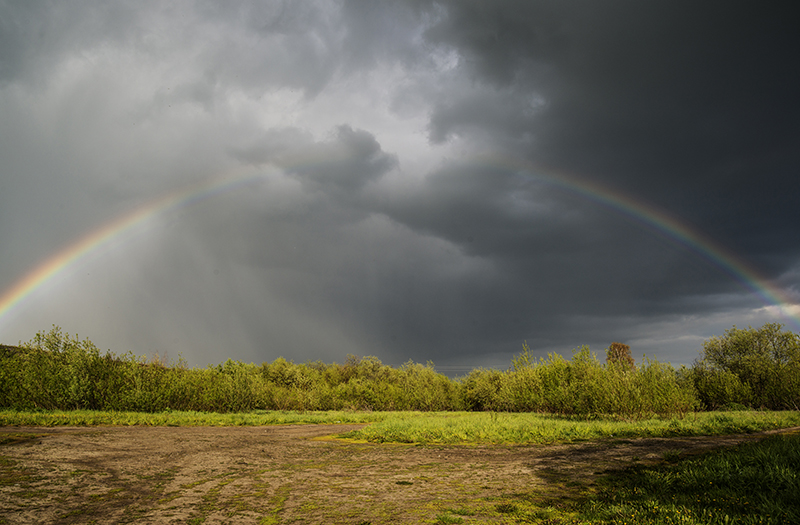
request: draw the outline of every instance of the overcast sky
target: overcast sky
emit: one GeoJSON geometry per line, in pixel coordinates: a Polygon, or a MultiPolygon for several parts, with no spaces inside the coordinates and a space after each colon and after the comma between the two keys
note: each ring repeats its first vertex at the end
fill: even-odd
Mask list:
{"type": "Polygon", "coordinates": [[[386,364],[432,361],[449,374],[480,366],[506,368],[525,340],[538,356],[588,346],[602,357],[611,341],[628,343],[637,362],[643,354],[676,364],[692,364],[706,338],[732,328],[778,321],[797,331],[800,297],[800,19],[788,3],[592,1],[498,1],[50,2],[0,0],[0,298],[38,267],[91,235],[165,199],[215,185],[217,190],[161,208],[64,267],[17,301],[0,317],[0,342],[14,345],[55,324],[114,352],[186,358],[192,367],[220,363],[229,358],[258,363],[278,358],[343,362],[348,354],[377,356],[386,364]],[[754,275],[790,304],[782,312],[741,281],[754,275]],[[664,221],[685,229],[670,233],[664,221]]]}

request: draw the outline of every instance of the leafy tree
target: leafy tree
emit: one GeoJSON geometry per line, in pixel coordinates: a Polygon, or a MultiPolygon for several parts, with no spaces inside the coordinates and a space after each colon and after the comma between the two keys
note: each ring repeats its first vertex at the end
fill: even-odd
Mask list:
{"type": "Polygon", "coordinates": [[[612,342],[607,351],[607,356],[606,360],[607,364],[614,364],[623,367],[623,368],[633,370],[635,367],[635,360],[631,355],[630,346],[628,345],[616,342],[612,342]]]}
{"type": "MultiPolygon", "coordinates": [[[[719,385],[721,379],[725,378],[724,384],[736,392],[736,397],[741,397],[746,391],[750,398],[745,400],[752,406],[776,409],[800,409],[800,335],[784,330],[780,323],[767,323],[759,329],[752,328],[740,329],[735,326],[722,336],[712,337],[703,344],[703,358],[695,363],[696,383],[699,392],[703,395],[705,386],[697,381],[702,378],[705,383],[719,385]],[[717,373],[720,380],[709,381],[709,374],[717,373]]],[[[739,399],[731,399],[727,402],[739,403],[739,399]]]]}

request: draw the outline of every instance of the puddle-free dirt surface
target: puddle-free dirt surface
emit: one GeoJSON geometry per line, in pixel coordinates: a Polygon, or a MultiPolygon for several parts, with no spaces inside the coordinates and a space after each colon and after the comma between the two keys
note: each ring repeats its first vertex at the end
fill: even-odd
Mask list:
{"type": "Polygon", "coordinates": [[[473,513],[464,517],[464,523],[501,523],[504,517],[495,510],[499,503],[513,497],[556,499],[591,488],[593,479],[605,470],[662,461],[665,456],[674,457],[763,438],[767,433],[719,437],[627,440],[552,446],[424,446],[361,444],[325,438],[363,425],[295,425],[260,427],[0,427],[0,523],[135,523],[158,524],[187,523],[340,523],[344,524],[433,523],[441,513],[464,508],[473,513]]]}

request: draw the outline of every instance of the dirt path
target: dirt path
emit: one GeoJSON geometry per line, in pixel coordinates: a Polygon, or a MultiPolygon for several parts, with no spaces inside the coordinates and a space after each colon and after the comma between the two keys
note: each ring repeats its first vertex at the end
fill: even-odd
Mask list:
{"type": "Polygon", "coordinates": [[[504,517],[495,510],[500,502],[521,497],[549,502],[590,488],[593,478],[603,470],[662,460],[667,455],[685,454],[762,438],[765,434],[702,438],[644,439],[572,445],[509,447],[462,447],[354,444],[324,438],[361,427],[357,425],[298,425],[262,427],[66,427],[62,428],[0,427],[0,523],[136,523],[159,524],[184,523],[344,523],[361,524],[434,522],[439,514],[461,509],[464,522],[500,523],[504,517]]]}

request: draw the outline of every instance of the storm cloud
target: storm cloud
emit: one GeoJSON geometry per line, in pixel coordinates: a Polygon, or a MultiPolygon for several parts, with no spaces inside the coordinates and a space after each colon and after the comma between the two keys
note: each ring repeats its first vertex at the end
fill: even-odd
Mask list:
{"type": "Polygon", "coordinates": [[[778,321],[800,330],[800,106],[795,99],[800,86],[798,18],[788,5],[717,2],[408,1],[387,2],[79,2],[0,2],[0,312],[0,341],[13,344],[57,324],[117,353],[182,355],[194,366],[234,359],[257,362],[276,359],[343,361],[347,354],[373,355],[390,364],[428,360],[453,373],[479,366],[506,367],[525,341],[539,356],[587,345],[600,355],[613,340],[630,344],[633,352],[680,364],[691,364],[705,339],[729,328],[778,321]],[[248,181],[161,209],[73,261],[11,303],[9,291],[37,268],[100,229],[187,188],[229,179],[248,181]]]}

